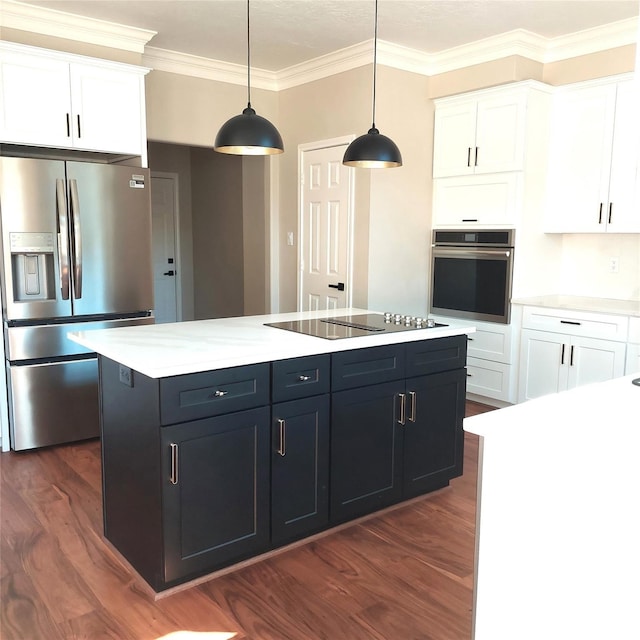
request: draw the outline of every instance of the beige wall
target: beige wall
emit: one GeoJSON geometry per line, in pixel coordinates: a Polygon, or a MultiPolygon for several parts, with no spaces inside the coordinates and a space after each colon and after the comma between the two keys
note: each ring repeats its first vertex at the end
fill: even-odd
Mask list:
{"type": "MultiPolygon", "coordinates": [[[[246,106],[247,96],[246,87],[160,71],[151,71],[146,77],[147,127],[148,138],[153,140],[207,147],[212,147],[220,126],[230,118],[241,113],[246,106]]],[[[275,122],[278,120],[278,95],[274,92],[256,89],[252,89],[252,105],[258,114],[275,122]]]]}

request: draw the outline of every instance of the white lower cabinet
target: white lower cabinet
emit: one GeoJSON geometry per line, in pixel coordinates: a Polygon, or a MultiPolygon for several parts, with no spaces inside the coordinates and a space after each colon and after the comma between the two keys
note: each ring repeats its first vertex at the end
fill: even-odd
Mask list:
{"type": "Polygon", "coordinates": [[[622,342],[528,329],[522,329],[521,336],[519,387],[518,401],[520,402],[586,384],[608,380],[624,375],[626,344],[622,342]]]}
{"type": "Polygon", "coordinates": [[[629,331],[625,372],[626,375],[628,375],[640,372],[640,317],[633,317],[629,319],[629,331]]]}

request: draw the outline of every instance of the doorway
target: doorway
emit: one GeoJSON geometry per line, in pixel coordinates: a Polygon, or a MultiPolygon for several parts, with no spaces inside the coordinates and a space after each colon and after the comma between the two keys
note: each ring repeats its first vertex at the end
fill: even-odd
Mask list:
{"type": "Polygon", "coordinates": [[[344,153],[352,138],[337,138],[299,146],[300,197],[298,226],[300,239],[299,246],[298,311],[345,308],[352,306],[352,290],[354,183],[353,171],[341,163],[344,153]]]}
{"type": "Polygon", "coordinates": [[[155,308],[155,323],[168,323],[182,320],[181,306],[178,302],[181,298],[179,290],[181,284],[177,274],[181,268],[179,254],[179,242],[177,236],[179,228],[178,177],[177,173],[166,173],[153,171],[151,176],[152,226],[153,266],[155,308]]]}

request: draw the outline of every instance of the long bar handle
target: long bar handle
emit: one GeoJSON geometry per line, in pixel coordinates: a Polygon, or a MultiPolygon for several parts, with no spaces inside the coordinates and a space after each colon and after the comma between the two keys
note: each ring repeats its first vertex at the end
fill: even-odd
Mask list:
{"type": "Polygon", "coordinates": [[[78,138],[81,138],[81,125],[80,116],[81,115],[77,114],[77,124],[78,138]]]}
{"type": "Polygon", "coordinates": [[[574,364],[574,345],[571,346],[570,355],[570,366],[573,366],[574,364]]]}
{"type": "Polygon", "coordinates": [[[611,201],[609,204],[608,223],[609,224],[611,224],[612,220],[612,208],[613,204],[611,201]]]}
{"type": "Polygon", "coordinates": [[[599,205],[599,213],[598,224],[601,224],[602,222],[602,215],[603,205],[602,201],[599,205]]]}
{"type": "Polygon", "coordinates": [[[78,299],[82,298],[82,244],[80,214],[80,207],[77,182],[74,178],[69,181],[70,187],[70,196],[74,252],[73,250],[74,268],[74,298],[78,299]]]}
{"type": "Polygon", "coordinates": [[[397,393],[397,397],[400,401],[400,418],[396,420],[400,425],[404,426],[406,423],[406,394],[402,393],[397,393]]]}
{"type": "Polygon", "coordinates": [[[286,425],[284,419],[277,419],[278,424],[279,428],[279,446],[277,452],[280,456],[284,457],[286,454],[286,425]]]}
{"type": "Polygon", "coordinates": [[[70,293],[69,252],[69,241],[68,226],[67,205],[64,180],[60,179],[56,179],[56,201],[57,205],[58,229],[59,262],[61,295],[63,300],[68,300],[70,293]]]}
{"type": "Polygon", "coordinates": [[[565,345],[563,342],[562,346],[561,355],[561,365],[565,364],[564,363],[565,353],[565,345]]]}
{"type": "Polygon", "coordinates": [[[171,484],[176,485],[178,484],[178,445],[174,443],[170,444],[171,461],[170,480],[171,484]]]}
{"type": "Polygon", "coordinates": [[[409,393],[411,409],[411,412],[408,418],[410,422],[416,422],[416,411],[417,399],[417,395],[415,391],[410,391],[409,393]]]}

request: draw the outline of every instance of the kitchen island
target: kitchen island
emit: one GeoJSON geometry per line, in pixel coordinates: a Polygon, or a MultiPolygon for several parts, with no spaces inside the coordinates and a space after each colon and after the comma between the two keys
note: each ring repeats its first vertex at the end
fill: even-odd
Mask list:
{"type": "Polygon", "coordinates": [[[71,339],[99,353],[104,523],[105,536],[157,593],[271,551],[405,500],[447,486],[450,480],[462,473],[467,334],[475,330],[467,324],[434,327],[357,330],[358,337],[327,339],[265,325],[275,323],[308,323],[341,317],[365,318],[368,312],[357,308],[200,321],[68,334],[71,339]]]}
{"type": "Polygon", "coordinates": [[[474,640],[530,640],[603,639],[630,640],[640,638],[640,620],[637,607],[640,600],[640,518],[638,498],[640,491],[640,468],[637,461],[640,448],[640,387],[631,383],[638,374],[572,389],[464,420],[465,431],[480,435],[474,606],[474,640]]]}

